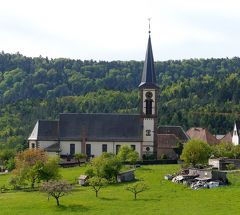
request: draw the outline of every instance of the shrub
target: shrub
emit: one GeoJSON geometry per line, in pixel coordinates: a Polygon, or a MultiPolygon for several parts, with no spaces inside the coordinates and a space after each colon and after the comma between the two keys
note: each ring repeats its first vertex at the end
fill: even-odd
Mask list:
{"type": "Polygon", "coordinates": [[[93,159],[92,160],[87,170],[90,175],[88,176],[97,176],[103,178],[105,178],[110,181],[114,180],[116,181],[117,174],[118,174],[122,166],[121,162],[117,158],[114,154],[110,153],[102,153],[102,155],[93,159]]]}
{"type": "Polygon", "coordinates": [[[189,141],[188,141],[184,147],[180,158],[188,165],[191,165],[195,167],[198,164],[206,164],[211,153],[211,149],[209,145],[201,140],[193,139],[189,141]]]}
{"type": "Polygon", "coordinates": [[[221,143],[213,146],[212,147],[212,153],[214,156],[215,157],[224,157],[233,158],[235,157],[234,154],[238,155],[239,153],[237,149],[239,148],[237,147],[235,151],[235,146],[233,144],[229,143],[221,143]]]}
{"type": "Polygon", "coordinates": [[[84,154],[82,153],[78,153],[74,155],[74,157],[78,162],[79,167],[80,165],[81,158],[82,159],[88,157],[84,154]]]}
{"type": "Polygon", "coordinates": [[[133,165],[135,165],[138,160],[139,160],[139,156],[138,152],[133,149],[130,146],[126,145],[122,145],[117,155],[117,157],[120,161],[124,163],[124,162],[128,162],[133,165]]]}
{"type": "Polygon", "coordinates": [[[12,176],[9,180],[8,182],[9,184],[12,188],[12,189],[17,190],[21,189],[21,187],[25,187],[27,185],[23,179],[22,180],[21,176],[12,176]]]}
{"type": "Polygon", "coordinates": [[[231,163],[226,165],[227,170],[232,170],[236,169],[235,165],[231,163]]]}

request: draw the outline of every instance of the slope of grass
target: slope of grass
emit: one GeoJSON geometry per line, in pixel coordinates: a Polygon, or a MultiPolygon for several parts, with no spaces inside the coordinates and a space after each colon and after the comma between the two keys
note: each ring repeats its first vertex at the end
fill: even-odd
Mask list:
{"type": "MultiPolygon", "coordinates": [[[[140,214],[149,215],[153,214],[168,215],[172,214],[185,215],[213,215],[240,214],[240,182],[238,174],[230,175],[230,180],[234,183],[230,186],[222,187],[213,189],[195,190],[191,190],[181,185],[164,180],[163,176],[168,173],[173,173],[179,169],[179,165],[161,165],[157,166],[145,166],[138,168],[136,172],[137,178],[142,179],[149,185],[150,189],[138,195],[137,201],[133,200],[133,194],[123,189],[127,184],[110,185],[99,191],[99,198],[96,198],[94,193],[90,187],[82,187],[76,186],[76,189],[69,195],[60,199],[61,207],[56,207],[53,199],[47,200],[47,195],[39,192],[25,192],[19,191],[0,194],[0,214],[9,215],[19,215],[32,214],[36,215],[71,214],[131,214],[140,214]]],[[[72,182],[84,171],[85,167],[77,167],[75,168],[62,169],[61,172],[64,178],[72,182]]],[[[10,175],[0,175],[0,185],[6,183],[10,175]]]]}

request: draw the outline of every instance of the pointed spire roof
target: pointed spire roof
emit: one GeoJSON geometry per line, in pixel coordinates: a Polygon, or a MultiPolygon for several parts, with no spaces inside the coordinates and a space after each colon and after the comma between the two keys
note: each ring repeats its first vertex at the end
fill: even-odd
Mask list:
{"type": "Polygon", "coordinates": [[[139,88],[145,87],[150,88],[158,88],[158,86],[156,84],[156,76],[154,66],[154,61],[151,42],[150,30],[149,33],[148,43],[145,60],[144,65],[141,82],[139,86],[139,88]]]}

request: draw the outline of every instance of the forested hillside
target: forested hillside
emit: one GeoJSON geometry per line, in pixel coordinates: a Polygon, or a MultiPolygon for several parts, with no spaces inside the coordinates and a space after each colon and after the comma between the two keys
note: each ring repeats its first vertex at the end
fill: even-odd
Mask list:
{"type": "MultiPolygon", "coordinates": [[[[57,119],[59,112],[138,112],[139,99],[137,86],[140,82],[143,62],[131,61],[117,61],[107,62],[103,61],[97,62],[92,60],[88,61],[65,59],[31,58],[16,54],[8,54],[1,52],[0,57],[0,134],[1,146],[17,147],[21,148],[33,127],[37,119],[57,119]]],[[[159,124],[181,125],[186,129],[192,126],[200,126],[207,127],[214,133],[225,133],[233,128],[233,121],[237,119],[240,112],[240,57],[229,59],[194,59],[179,61],[156,62],[155,67],[157,75],[157,80],[160,88],[159,103],[159,124]]]]}

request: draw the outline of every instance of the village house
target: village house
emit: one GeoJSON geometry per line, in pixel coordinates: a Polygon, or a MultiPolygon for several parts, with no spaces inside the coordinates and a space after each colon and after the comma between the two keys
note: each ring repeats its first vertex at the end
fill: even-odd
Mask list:
{"type": "Polygon", "coordinates": [[[180,145],[181,143],[182,145],[185,143],[190,139],[181,126],[159,126],[157,132],[157,138],[158,142],[157,147],[157,157],[158,159],[162,157],[161,156],[165,155],[167,158],[172,159],[178,159],[180,155],[181,152],[178,153],[177,149],[180,145]]]}
{"type": "Polygon", "coordinates": [[[225,135],[215,135],[216,138],[221,142],[228,143],[232,143],[232,132],[229,132],[225,135]]]}
{"type": "Polygon", "coordinates": [[[194,128],[191,128],[186,132],[187,134],[190,138],[191,139],[198,139],[203,141],[209,144],[210,145],[212,145],[220,143],[220,140],[218,139],[213,135],[209,132],[207,128],[196,127],[192,127],[194,128]]]}
{"type": "Polygon", "coordinates": [[[239,141],[239,137],[238,135],[239,131],[237,128],[237,127],[236,123],[235,123],[233,132],[228,132],[227,134],[223,135],[214,135],[209,132],[207,128],[195,127],[190,128],[186,133],[189,137],[191,139],[198,139],[203,141],[211,145],[222,143],[232,143],[235,145],[237,145],[239,141]]]}

